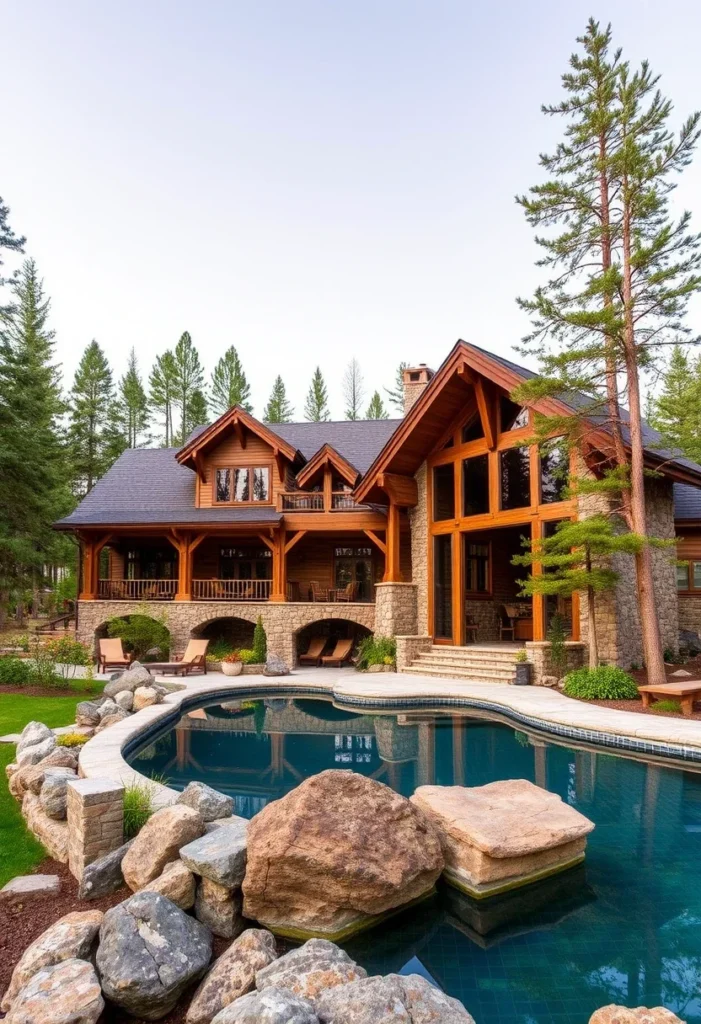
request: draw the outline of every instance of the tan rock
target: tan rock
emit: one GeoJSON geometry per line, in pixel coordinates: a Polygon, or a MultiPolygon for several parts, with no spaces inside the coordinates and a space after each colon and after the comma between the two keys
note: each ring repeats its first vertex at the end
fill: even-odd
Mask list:
{"type": "Polygon", "coordinates": [[[260,929],[248,929],[239,936],[219,958],[198,988],[187,1012],[186,1024],[209,1024],[218,1012],[254,988],[256,972],[274,961],[277,956],[275,939],[270,932],[260,929]]]}
{"type": "Polygon", "coordinates": [[[41,806],[39,797],[30,792],[25,792],[22,804],[22,812],[28,828],[42,844],[50,856],[61,863],[68,863],[68,826],[66,821],[54,820],[47,815],[41,806]]]}
{"type": "Polygon", "coordinates": [[[174,805],[162,809],[153,814],[136,838],[122,861],[122,871],[126,882],[133,891],[137,891],[159,876],[168,863],[177,859],[180,848],[200,837],[204,831],[204,824],[200,815],[193,809],[183,805],[174,805]]]}
{"type": "Polygon", "coordinates": [[[70,959],[58,964],[39,970],[19,993],[14,1001],[12,1010],[5,1019],[5,1024],[95,1024],[105,1006],[96,973],[91,963],[78,959],[70,959]]]}
{"type": "Polygon", "coordinates": [[[474,788],[430,786],[419,787],[410,800],[430,819],[440,836],[446,863],[446,879],[470,892],[481,892],[508,883],[523,884],[547,873],[578,862],[584,854],[587,834],[594,829],[594,823],[563,802],[559,796],[542,789],[525,780],[505,780],[474,788]]]}
{"type": "Polygon", "coordinates": [[[146,707],[160,703],[162,698],[157,690],[150,686],[140,686],[134,691],[133,704],[133,711],[136,712],[146,707]]]}
{"type": "Polygon", "coordinates": [[[183,910],[187,910],[194,906],[196,888],[195,877],[182,861],[176,860],[166,865],[161,875],[142,888],[146,891],[154,891],[160,893],[183,910]]]}
{"type": "Polygon", "coordinates": [[[6,1012],[10,1010],[14,1001],[21,990],[38,971],[70,959],[89,959],[93,945],[104,916],[101,911],[90,911],[69,913],[54,923],[27,947],[15,968],[8,988],[0,1004],[0,1009],[6,1012]]]}
{"type": "Polygon", "coordinates": [[[242,899],[240,889],[231,889],[203,876],[198,884],[195,902],[195,915],[197,919],[208,927],[215,935],[225,938],[232,938],[240,934],[244,926],[242,914],[242,899]]]}
{"type": "Polygon", "coordinates": [[[22,795],[28,790],[36,795],[40,793],[44,780],[46,769],[60,767],[77,769],[78,757],[76,753],[67,748],[57,747],[50,755],[37,765],[23,768],[13,776],[22,795]]]}
{"type": "Polygon", "coordinates": [[[268,804],[249,824],[246,874],[243,886],[245,915],[276,932],[302,938],[313,936],[336,938],[375,923],[379,916],[427,894],[432,888],[444,865],[438,834],[422,812],[386,786],[350,771],[328,770],[310,778],[280,800],[268,804]]]}
{"type": "Polygon", "coordinates": [[[596,1011],[590,1019],[589,1024],[686,1024],[669,1010],[662,1007],[658,1007],[650,1009],[642,1007],[632,1009],[611,1004],[596,1011]]]}

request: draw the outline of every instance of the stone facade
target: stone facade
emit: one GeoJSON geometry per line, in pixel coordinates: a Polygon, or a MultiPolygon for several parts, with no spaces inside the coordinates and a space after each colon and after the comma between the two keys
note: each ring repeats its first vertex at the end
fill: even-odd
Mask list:
{"type": "Polygon", "coordinates": [[[678,597],[679,618],[679,628],[697,633],[701,633],[701,595],[697,596],[687,596],[686,595],[678,597]]]}
{"type": "Polygon", "coordinates": [[[67,793],[68,855],[69,870],[79,882],[87,865],[119,848],[123,843],[123,803],[124,787],[119,783],[106,778],[75,779],[68,783],[67,793]]]}
{"type": "Polygon", "coordinates": [[[569,641],[565,642],[565,667],[554,668],[551,657],[551,644],[547,641],[530,641],[525,644],[529,661],[533,665],[532,672],[532,684],[541,686],[544,677],[561,677],[573,670],[583,666],[587,655],[587,644],[580,642],[569,641]]]}
{"type": "Polygon", "coordinates": [[[393,582],[376,583],[375,632],[379,636],[393,637],[399,634],[415,634],[417,629],[417,587],[415,583],[393,582]]]}
{"type": "Polygon", "coordinates": [[[411,536],[412,579],[416,587],[417,603],[417,633],[423,635],[429,633],[428,613],[428,519],[427,496],[427,467],[424,462],[414,477],[417,483],[418,501],[415,507],[408,510],[411,536]]]}
{"type": "Polygon", "coordinates": [[[97,633],[110,618],[138,614],[146,614],[163,621],[171,633],[172,643],[171,656],[182,654],[193,635],[198,635],[203,627],[217,619],[238,618],[254,624],[260,615],[266,632],[269,652],[277,655],[292,667],[297,663],[297,632],[314,623],[329,620],[343,620],[352,622],[371,631],[375,629],[375,605],[362,603],[232,602],[187,602],[99,601],[79,601],[78,608],[77,638],[90,646],[95,643],[97,633]]]}
{"type": "Polygon", "coordinates": [[[398,672],[403,671],[407,666],[411,665],[421,652],[430,650],[433,644],[433,638],[429,635],[397,635],[396,640],[397,647],[396,654],[396,668],[398,672]]]}

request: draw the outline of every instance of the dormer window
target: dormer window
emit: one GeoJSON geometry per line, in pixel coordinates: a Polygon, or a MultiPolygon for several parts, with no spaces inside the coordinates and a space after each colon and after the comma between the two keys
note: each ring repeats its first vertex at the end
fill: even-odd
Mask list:
{"type": "Polygon", "coordinates": [[[270,467],[265,466],[257,467],[220,467],[215,470],[215,503],[222,504],[260,502],[270,502],[270,467]]]}

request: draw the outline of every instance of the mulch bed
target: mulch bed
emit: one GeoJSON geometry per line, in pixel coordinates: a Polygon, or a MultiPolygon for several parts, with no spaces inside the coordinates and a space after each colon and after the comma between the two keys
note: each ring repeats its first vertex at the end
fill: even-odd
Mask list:
{"type": "MultiPolygon", "coordinates": [[[[579,698],[570,698],[580,700],[584,703],[597,705],[602,707],[662,717],[690,720],[701,720],[701,701],[696,702],[692,716],[684,716],[681,711],[665,711],[657,710],[655,705],[643,709],[642,700],[583,700],[579,698]]],[[[681,682],[701,682],[701,656],[697,656],[683,664],[665,665],[666,681],[670,683],[681,682]],[[680,668],[691,674],[687,677],[679,677],[674,675],[680,668]]],[[[647,685],[647,672],[643,669],[629,671],[638,686],[647,685]]]]}

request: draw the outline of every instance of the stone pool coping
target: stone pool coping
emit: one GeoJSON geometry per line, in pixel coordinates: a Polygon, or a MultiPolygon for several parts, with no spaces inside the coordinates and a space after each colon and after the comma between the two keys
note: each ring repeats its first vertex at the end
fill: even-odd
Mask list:
{"type": "MultiPolygon", "coordinates": [[[[79,755],[80,773],[85,777],[109,778],[127,785],[148,781],[126,763],[125,757],[147,738],[174,722],[188,706],[198,706],[204,699],[222,696],[222,700],[261,696],[293,696],[297,692],[333,697],[342,707],[391,712],[414,709],[474,710],[538,732],[545,738],[551,737],[642,756],[701,763],[701,722],[667,718],[587,704],[543,687],[482,683],[385,673],[372,675],[346,670],[322,669],[297,670],[289,676],[280,678],[230,677],[218,674],[186,678],[175,692],[168,693],[162,704],[143,709],[95,736],[83,747],[79,755]]],[[[148,780],[153,789],[154,806],[164,806],[176,800],[178,793],[171,788],[148,780]]]]}

